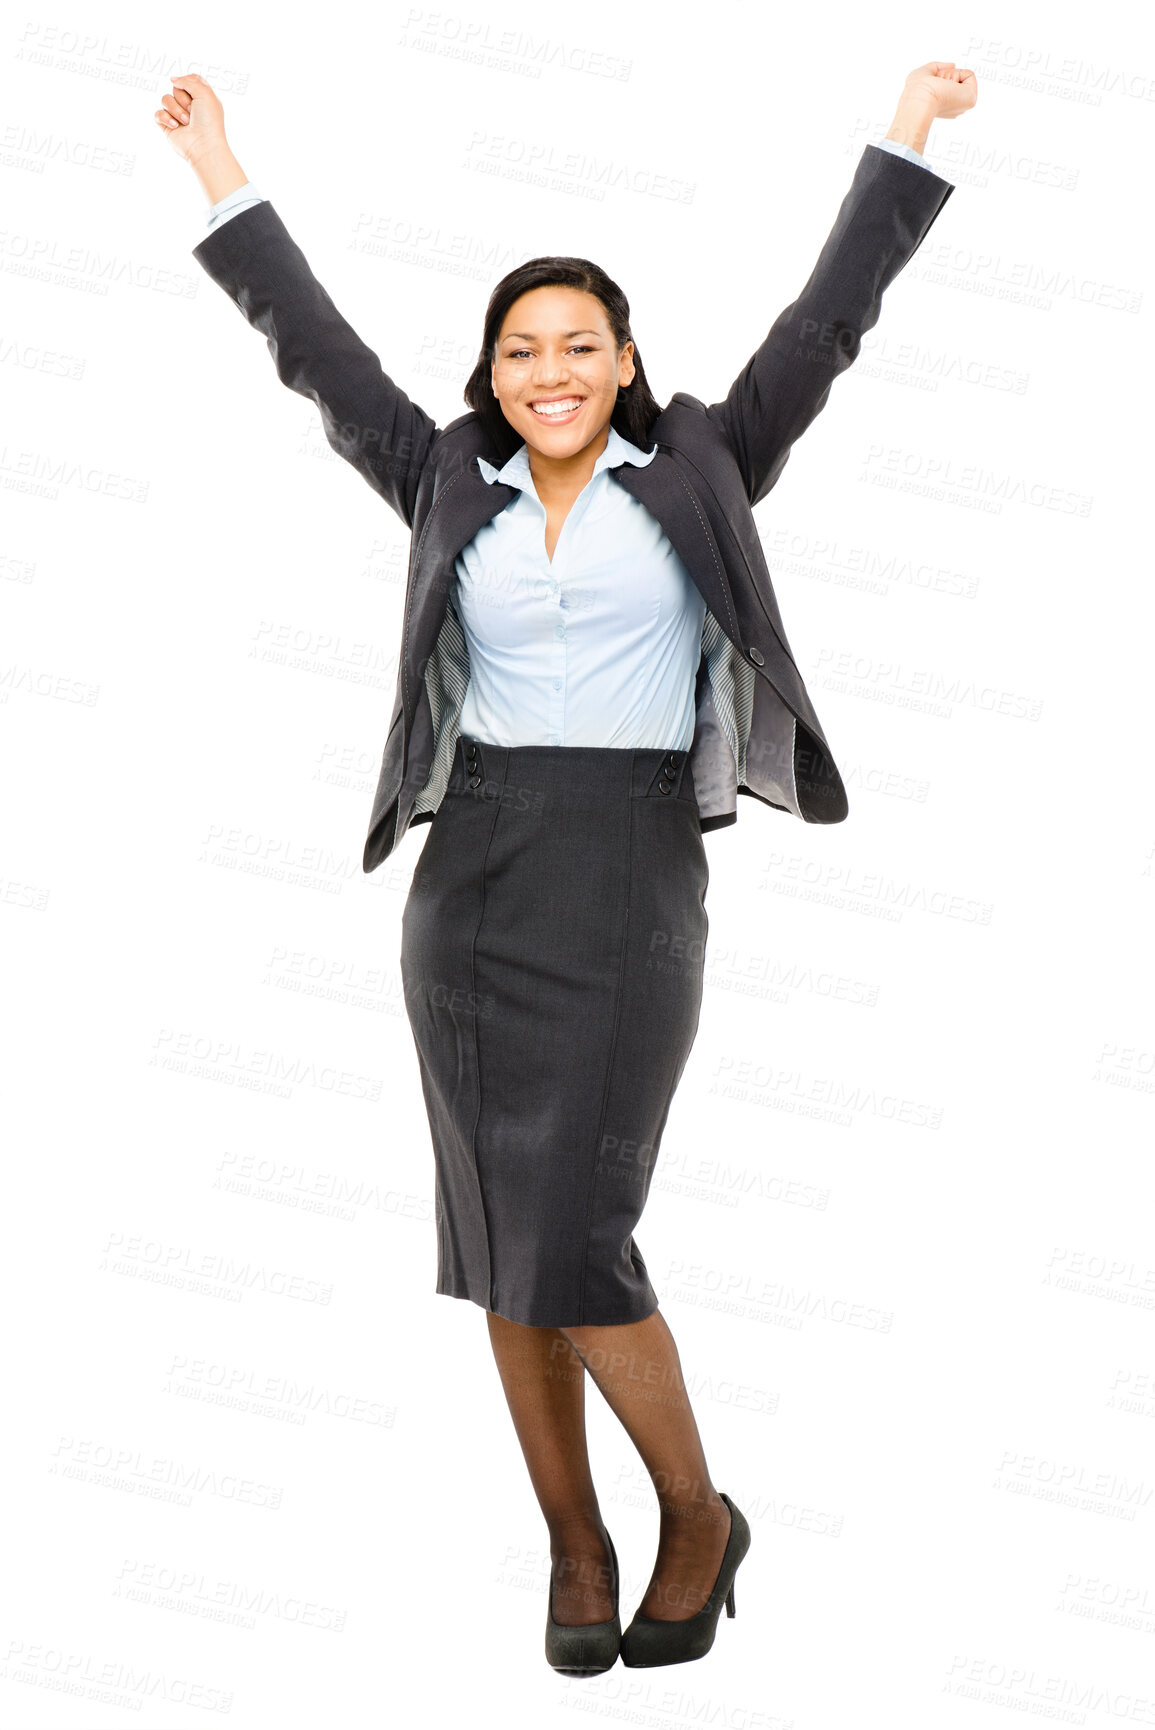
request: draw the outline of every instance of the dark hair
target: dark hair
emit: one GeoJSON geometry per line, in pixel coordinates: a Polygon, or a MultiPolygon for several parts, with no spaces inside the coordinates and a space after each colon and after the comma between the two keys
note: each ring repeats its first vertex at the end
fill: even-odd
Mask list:
{"type": "MultiPolygon", "coordinates": [[[[495,361],[498,336],[509,308],[520,295],[543,286],[567,286],[593,295],[601,302],[618,348],[633,340],[628,302],[621,288],[597,265],[588,259],[571,256],[542,256],[526,261],[505,275],[492,290],[486,310],[481,351],[475,367],[466,384],[463,397],[468,407],[476,412],[493,445],[500,466],[525,442],[507,420],[492,387],[491,368],[495,361]]],[[[621,436],[645,451],[651,447],[651,429],[662,410],[651,392],[635,341],[633,359],[635,374],[629,385],[619,388],[610,422],[621,436]]]]}

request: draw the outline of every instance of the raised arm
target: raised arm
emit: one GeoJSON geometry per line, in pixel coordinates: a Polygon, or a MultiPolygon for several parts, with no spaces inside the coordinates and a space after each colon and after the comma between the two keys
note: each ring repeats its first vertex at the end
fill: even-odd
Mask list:
{"type": "MultiPolygon", "coordinates": [[[[193,250],[193,256],[266,340],[279,378],[289,388],[317,404],[327,441],[398,514],[412,528],[419,482],[438,431],[433,420],[384,371],[377,356],[344,319],[316,277],[270,201],[262,198],[219,223],[193,250]]],[[[248,182],[227,143],[220,101],[204,80],[192,74],[175,79],[173,96],[165,95],[155,118],[197,174],[207,198],[214,206],[248,182]]]]}
{"type": "MultiPolygon", "coordinates": [[[[825,405],[832,382],[857,359],[863,334],[876,324],[885,290],[915,253],[955,187],[897,150],[866,146],[851,185],[813,271],[796,301],[782,312],[723,400],[709,405],[706,412],[720,423],[742,469],[746,491],[752,505],[765,497],[780,476],[793,445],[825,405]]],[[[909,75],[887,140],[921,154],[933,118],[952,118],[974,104],[975,74],[934,61],[909,75]]]]}

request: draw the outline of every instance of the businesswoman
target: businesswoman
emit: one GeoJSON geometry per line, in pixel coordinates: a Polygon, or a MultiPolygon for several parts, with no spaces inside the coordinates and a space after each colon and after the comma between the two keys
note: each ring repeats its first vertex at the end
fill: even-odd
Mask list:
{"type": "MultiPolygon", "coordinates": [[[[710,1650],[723,1604],[734,1615],[734,1577],[751,1541],[744,1514],[711,1480],[676,1349],[632,1233],[642,1212],[671,1101],[696,1035],[702,994],[708,872],[690,759],[706,621],[703,597],[654,516],[610,472],[652,462],[659,407],[648,386],[621,289],[588,259],[536,258],[508,273],[490,294],[479,360],[464,392],[493,452],[479,471],[514,494],[457,554],[447,612],[456,632],[461,730],[403,912],[402,975],[435,1152],[439,1291],[483,1306],[508,1406],[551,1539],[546,1659],[565,1675],[686,1662],[710,1650]],[[626,1428],[655,1484],[661,1532],[650,1582],[625,1633],[619,1619],[617,1557],[592,1482],[583,1421],[587,1372],[626,1428]]],[[[264,201],[228,148],[220,99],[200,76],[177,77],[154,119],[198,176],[216,229],[264,201]]],[[[932,119],[960,114],[975,102],[974,73],[934,61],[909,75],[883,148],[919,161],[932,119]]],[[[268,284],[261,327],[284,343],[296,283],[268,284]]],[[[244,259],[271,219],[228,248],[232,287],[245,314],[244,259]]],[[[197,251],[207,269],[218,261],[209,241],[197,251]]]]}

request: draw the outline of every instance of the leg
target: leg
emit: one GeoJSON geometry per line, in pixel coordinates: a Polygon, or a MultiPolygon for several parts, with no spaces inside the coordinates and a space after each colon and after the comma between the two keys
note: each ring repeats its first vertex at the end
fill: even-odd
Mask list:
{"type": "Polygon", "coordinates": [[[613,1615],[611,1560],[587,1453],[584,1400],[585,1369],[560,1329],[527,1327],[487,1311],[490,1339],[509,1409],[535,1492],[548,1528],[554,1569],[553,1614],[556,1621],[571,1626],[607,1620],[613,1615]]]}
{"type": "Polygon", "coordinates": [[[685,1389],[676,1345],[662,1315],[656,1310],[642,1322],[618,1326],[585,1326],[562,1329],[639,1451],[658,1493],[660,1512],[660,1541],[651,1581],[638,1608],[646,1616],[662,1620],[682,1620],[700,1611],[713,1588],[729,1537],[731,1515],[711,1482],[697,1426],[685,1389]]]}

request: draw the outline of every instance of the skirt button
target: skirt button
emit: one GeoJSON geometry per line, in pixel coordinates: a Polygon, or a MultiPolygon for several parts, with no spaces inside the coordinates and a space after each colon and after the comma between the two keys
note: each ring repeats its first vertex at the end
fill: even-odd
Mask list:
{"type": "Polygon", "coordinates": [[[473,774],[471,778],[469,784],[472,788],[478,787],[481,783],[481,776],[478,774],[473,774]]]}
{"type": "Polygon", "coordinates": [[[671,785],[664,779],[659,782],[659,790],[661,794],[669,794],[671,790],[671,785]]]}

